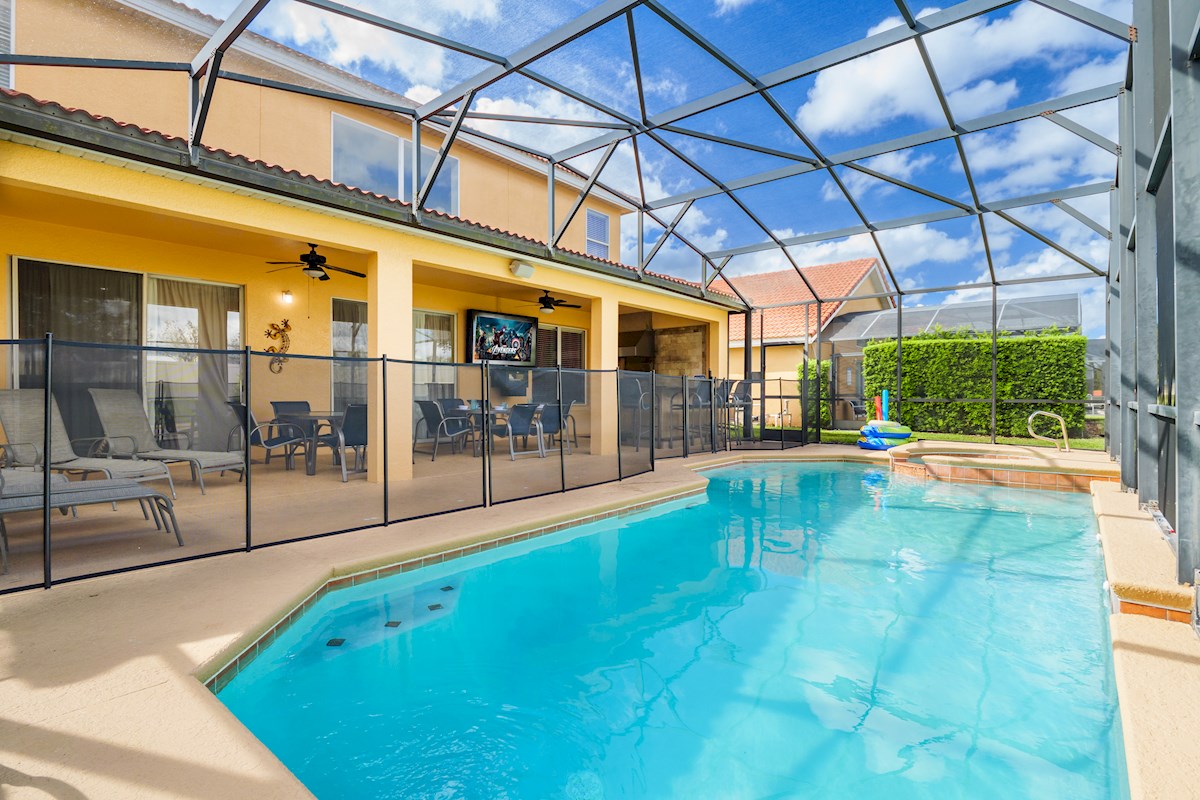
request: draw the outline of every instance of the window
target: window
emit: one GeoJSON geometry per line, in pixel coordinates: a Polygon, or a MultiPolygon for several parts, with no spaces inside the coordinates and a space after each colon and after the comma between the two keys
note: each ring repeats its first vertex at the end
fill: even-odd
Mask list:
{"type": "Polygon", "coordinates": [[[452,364],[454,360],[455,318],[453,314],[441,312],[414,310],[414,361],[431,363],[419,363],[413,366],[414,399],[421,400],[455,397],[455,366],[434,366],[438,363],[452,364]]]}
{"type": "Polygon", "coordinates": [[[399,137],[335,114],[332,118],[332,177],[335,182],[394,198],[401,198],[400,187],[403,175],[399,137]]]}
{"type": "MultiPolygon", "coordinates": [[[[368,325],[367,318],[368,308],[366,302],[333,298],[331,332],[333,357],[364,358],[368,356],[368,325]]],[[[334,361],[332,365],[332,398],[333,410],[342,412],[350,403],[367,403],[367,379],[368,363],[355,361],[334,361]]]]}
{"type": "Polygon", "coordinates": [[[243,359],[223,352],[241,346],[241,287],[197,281],[152,277],[147,278],[146,344],[153,347],[202,351],[195,354],[166,349],[147,353],[145,357],[145,391],[142,395],[154,427],[156,440],[168,447],[184,447],[190,441],[192,447],[204,450],[225,450],[228,446],[228,435],[237,422],[229,403],[240,399],[243,359]]]}
{"type": "MultiPolygon", "coordinates": [[[[412,143],[397,136],[334,113],[332,117],[332,177],[334,181],[411,203],[411,183],[412,143]]],[[[458,214],[459,160],[448,155],[424,207],[452,214],[458,214]]],[[[427,175],[437,157],[437,150],[422,146],[422,181],[427,175]]]]}
{"type": "MultiPolygon", "coordinates": [[[[0,53],[12,53],[14,48],[12,32],[13,28],[14,4],[13,0],[0,0],[0,53]]],[[[13,88],[12,73],[12,66],[7,64],[0,64],[0,88],[13,88]]]]}
{"type": "MultiPolygon", "coordinates": [[[[447,156],[427,199],[424,207],[454,215],[458,213],[459,162],[455,157],[447,156]]],[[[422,185],[437,158],[437,150],[422,146],[422,185]]],[[[406,173],[412,163],[412,142],[405,140],[403,149],[406,173]]],[[[403,191],[405,201],[411,202],[411,181],[406,181],[403,191]]]]}
{"type": "MultiPolygon", "coordinates": [[[[569,400],[576,404],[586,404],[586,376],[581,372],[566,372],[566,370],[585,370],[585,331],[577,329],[551,326],[539,326],[537,342],[536,366],[541,369],[553,369],[560,366],[565,370],[561,377],[563,402],[569,400]]],[[[534,375],[534,402],[553,402],[557,392],[557,377],[555,373],[542,373],[534,375]]]]}
{"type": "Polygon", "coordinates": [[[586,251],[588,255],[605,259],[609,259],[609,237],[610,223],[609,216],[589,209],[586,213],[586,251]]]}
{"type": "Polygon", "coordinates": [[[553,368],[561,365],[564,369],[585,369],[585,360],[584,349],[585,331],[578,329],[540,325],[538,330],[536,364],[537,368],[553,368]]]}

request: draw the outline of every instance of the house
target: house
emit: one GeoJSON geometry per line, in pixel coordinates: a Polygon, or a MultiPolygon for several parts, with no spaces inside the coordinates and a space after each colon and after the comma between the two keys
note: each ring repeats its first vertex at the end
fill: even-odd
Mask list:
{"type": "MultiPolygon", "coordinates": [[[[797,393],[797,370],[805,356],[817,358],[818,337],[837,319],[847,314],[891,308],[891,300],[880,296],[888,290],[888,281],[877,259],[867,258],[800,268],[803,276],[791,269],[736,276],[737,287],[758,309],[751,315],[750,354],[750,373],[766,379],[765,394],[779,398],[764,404],[768,424],[800,424],[800,397],[784,398],[797,393]],[[817,304],[810,286],[822,297],[839,298],[817,304]]],[[[730,316],[728,376],[737,379],[745,377],[746,314],[734,314],[730,316]]],[[[820,341],[820,359],[829,360],[834,354],[833,343],[820,341]]],[[[842,380],[835,388],[839,394],[855,394],[842,380]]],[[[727,289],[725,282],[718,278],[713,289],[727,289]]],[[[861,383],[861,376],[852,370],[851,378],[861,383]]],[[[856,393],[861,396],[861,385],[856,393]]]]}
{"type": "MultiPolygon", "coordinates": [[[[9,267],[0,272],[1,319],[14,344],[7,345],[8,388],[41,388],[54,366],[53,393],[77,453],[103,431],[89,392],[98,388],[137,391],[155,433],[219,451],[233,445],[240,400],[260,422],[272,419],[281,401],[338,414],[360,402],[371,409],[367,429],[364,525],[479,505],[485,492],[498,500],[614,479],[636,459],[618,457],[618,441],[630,441],[638,464],[650,468],[642,430],[621,438],[616,378],[620,331],[648,326],[686,351],[629,367],[722,375],[732,297],[619,263],[619,217],[631,209],[623,198],[597,187],[576,203],[588,179],[464,126],[420,209],[412,204],[413,101],[247,31],[223,56],[200,146],[189,147],[189,74],[183,69],[123,69],[19,63],[0,70],[0,249],[9,267]],[[483,420],[436,448],[438,422],[423,416],[422,401],[486,399],[495,406],[552,400],[561,392],[571,408],[572,461],[564,468],[551,457],[482,472],[483,420]],[[474,312],[537,318],[533,365],[486,372],[471,356],[474,312]],[[55,338],[51,364],[45,363],[43,337],[55,338]],[[326,269],[300,262],[317,255],[326,269]],[[562,237],[551,240],[548,218],[562,237]]],[[[0,52],[187,65],[222,22],[171,0],[2,0],[0,52]]],[[[302,502],[279,495],[278,540],[345,528],[320,516],[346,500],[320,499],[311,482],[286,485],[305,494],[302,502]]],[[[231,519],[202,518],[218,532],[205,546],[214,549],[241,547],[221,538],[242,529],[238,475],[208,478],[209,490],[237,495],[219,506],[231,519]]],[[[420,131],[424,166],[434,161],[447,125],[435,119],[420,131]]],[[[255,518],[267,526],[267,505],[254,503],[255,518]]],[[[674,425],[666,402],[658,430],[674,425]]]]}

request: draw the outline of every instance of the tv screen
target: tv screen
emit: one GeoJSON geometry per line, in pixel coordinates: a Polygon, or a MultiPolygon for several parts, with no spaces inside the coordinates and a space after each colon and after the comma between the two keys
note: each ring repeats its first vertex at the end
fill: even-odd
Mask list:
{"type": "Polygon", "coordinates": [[[467,349],[472,363],[484,362],[524,366],[534,366],[536,355],[537,318],[476,310],[470,310],[468,318],[468,336],[467,349]]]}

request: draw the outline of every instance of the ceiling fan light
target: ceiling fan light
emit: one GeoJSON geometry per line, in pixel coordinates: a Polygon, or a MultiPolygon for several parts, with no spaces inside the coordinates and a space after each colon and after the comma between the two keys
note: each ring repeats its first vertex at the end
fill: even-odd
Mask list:
{"type": "Polygon", "coordinates": [[[555,312],[553,306],[544,305],[540,308],[540,312],[544,314],[551,314],[555,312]]]}
{"type": "Polygon", "coordinates": [[[326,274],[322,268],[318,266],[310,265],[302,268],[302,272],[310,278],[318,279],[322,278],[326,274]]]}

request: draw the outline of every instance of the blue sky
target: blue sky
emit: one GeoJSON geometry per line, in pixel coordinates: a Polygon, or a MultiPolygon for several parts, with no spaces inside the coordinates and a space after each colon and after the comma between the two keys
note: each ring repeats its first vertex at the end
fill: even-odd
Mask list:
{"type": "MultiPolygon", "coordinates": [[[[924,39],[955,118],[959,122],[1122,80],[1127,48],[1121,41],[1028,0],[929,34],[924,39]]],[[[945,125],[945,120],[914,43],[905,42],[772,89],[774,99],[825,157],[945,125]]],[[[664,0],[664,5],[757,76],[903,24],[895,4],[883,0],[664,0]]],[[[287,0],[273,0],[253,30],[422,102],[483,68],[485,63],[287,0]]],[[[1040,118],[964,136],[962,140],[983,202],[1112,180],[1116,157],[1048,120],[1040,118]]],[[[576,0],[349,0],[349,4],[500,54],[510,54],[595,4],[576,0]]],[[[740,83],[738,77],[646,8],[637,8],[634,17],[647,111],[652,115],[740,83]]],[[[988,280],[978,222],[967,218],[879,232],[879,242],[903,289],[952,286],[988,280]]],[[[708,186],[701,171],[726,182],[798,163],[792,159],[729,147],[684,134],[662,132],[666,148],[642,135],[638,141],[648,201],[708,186]]],[[[627,25],[621,18],[535,63],[534,69],[629,116],[639,114],[627,25]]],[[[859,216],[827,172],[817,171],[737,191],[737,199],[781,239],[856,225],[859,216]]],[[[753,96],[678,122],[683,127],[810,158],[814,154],[761,98],[753,96]]],[[[970,195],[954,142],[944,141],[881,155],[861,165],[968,204],[970,195]]],[[[1011,278],[1073,274],[1086,269],[995,215],[985,217],[996,275],[1011,278]]],[[[729,198],[719,195],[696,202],[678,229],[701,249],[718,250],[766,241],[763,230],[729,198]]],[[[510,76],[479,94],[473,110],[603,120],[605,115],[520,76],[510,76]]],[[[946,204],[840,166],[837,175],[869,218],[877,222],[948,209],[946,204]]],[[[1061,210],[1047,203],[1012,212],[1013,217],[1103,270],[1109,242],[1061,210]]],[[[592,138],[597,130],[479,121],[478,127],[551,152],[592,138]]],[[[868,236],[857,236],[790,248],[800,265],[879,255],[868,236]]],[[[1082,292],[1091,333],[1104,321],[1101,280],[1033,285],[1010,293],[1082,292]]],[[[699,258],[673,239],[660,250],[650,269],[698,281],[699,258]]],[[[602,175],[602,181],[629,194],[638,193],[632,148],[623,142],[602,175]]],[[[1062,113],[1115,141],[1116,102],[1108,100],[1062,113]]],[[[733,276],[791,267],[776,250],[734,257],[726,271],[733,276]]],[[[1107,226],[1108,197],[1104,194],[1070,201],[1075,208],[1107,226]]],[[[984,299],[990,292],[966,289],[934,295],[913,295],[910,303],[984,299]]],[[[1129,0],[1090,0],[1083,4],[1126,22],[1130,16],[1129,0]]],[[[623,220],[622,261],[636,260],[636,227],[631,216],[623,220]]],[[[207,0],[203,9],[219,15],[235,5],[231,0],[207,0]]],[[[647,223],[645,249],[651,249],[662,228],[647,223]]],[[[589,171],[599,155],[594,152],[571,162],[589,171]]],[[[918,17],[939,9],[913,4],[918,17]]],[[[668,206],[659,215],[669,221],[678,209],[668,206]]]]}

